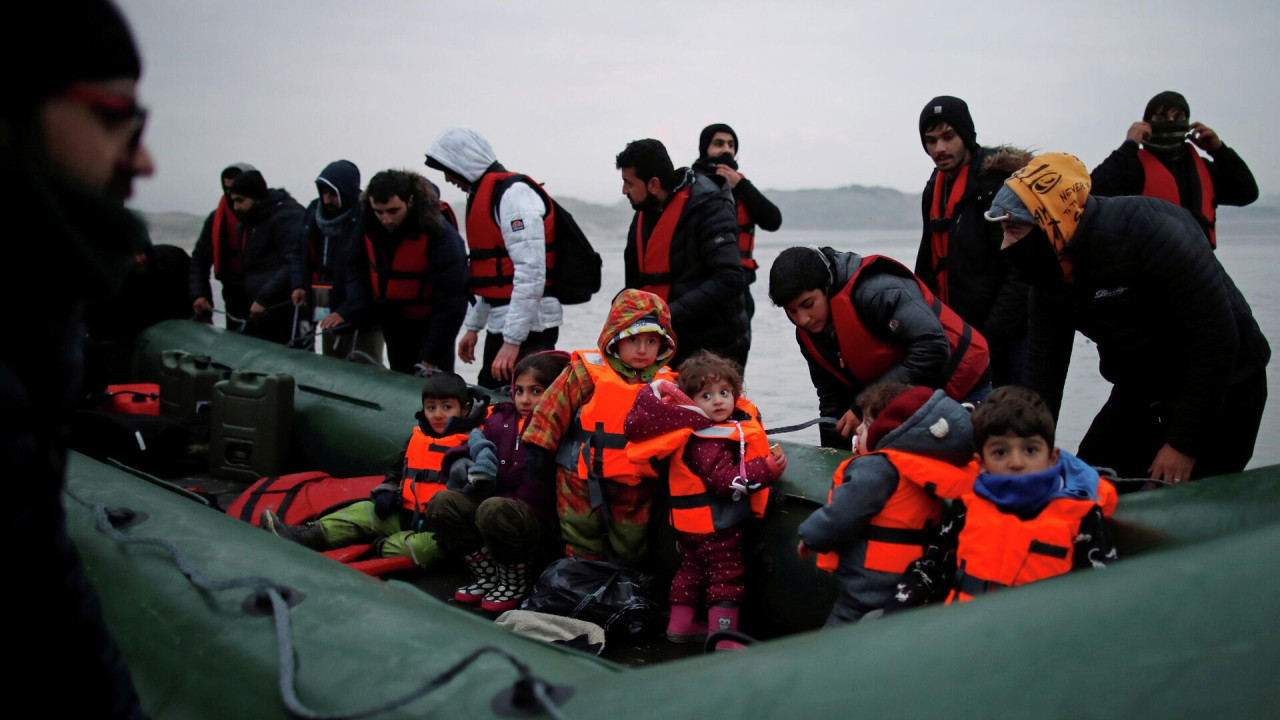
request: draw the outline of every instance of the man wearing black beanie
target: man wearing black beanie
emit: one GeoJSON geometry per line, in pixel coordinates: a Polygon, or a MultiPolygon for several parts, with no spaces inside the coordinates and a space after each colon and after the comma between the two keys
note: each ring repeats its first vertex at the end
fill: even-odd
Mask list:
{"type": "Polygon", "coordinates": [[[914,271],[933,293],[988,339],[993,385],[1021,384],[1025,381],[1028,289],[1000,254],[1001,235],[982,219],[996,192],[1010,174],[1023,166],[1030,157],[1026,152],[1007,146],[984,148],[977,143],[973,120],[965,101],[951,96],[938,96],[928,102],[919,116],[919,131],[923,147],[936,165],[922,196],[923,233],[914,271]]]}
{"type": "Polygon", "coordinates": [[[1258,199],[1259,191],[1251,171],[1235,151],[1225,145],[1215,131],[1199,122],[1189,122],[1189,105],[1184,96],[1174,91],[1164,91],[1154,96],[1147,104],[1142,120],[1132,124],[1123,143],[1092,171],[1092,195],[1097,196],[1143,195],[1163,199],[1186,208],[1201,225],[1212,247],[1216,248],[1216,206],[1221,205],[1246,206],[1258,199]],[[1202,156],[1197,148],[1208,154],[1207,158],[1202,156]]]}
{"type": "Polygon", "coordinates": [[[269,187],[259,170],[249,167],[232,178],[227,186],[226,197],[238,226],[229,237],[229,245],[218,246],[216,253],[221,262],[214,264],[215,248],[200,243],[207,237],[212,245],[214,216],[207,223],[208,237],[203,233],[194,250],[189,282],[194,296],[193,307],[198,315],[211,312],[211,291],[208,279],[210,264],[214,265],[216,275],[224,284],[223,296],[230,316],[249,321],[242,327],[245,334],[285,344],[289,342],[293,333],[294,310],[290,302],[290,272],[289,257],[302,230],[303,208],[286,190],[269,187]]]}
{"type": "Polygon", "coordinates": [[[140,221],[123,207],[135,177],[152,174],[152,161],[141,139],[146,114],[136,101],[140,62],[130,31],[116,8],[105,0],[53,1],[27,6],[9,22],[10,34],[25,41],[3,43],[3,66],[22,70],[13,74],[0,119],[0,194],[9,239],[5,244],[7,268],[46,280],[44,291],[33,295],[30,284],[11,278],[0,286],[0,301],[7,310],[7,342],[0,344],[0,465],[10,480],[0,525],[13,552],[7,569],[24,587],[12,600],[17,611],[8,642],[18,655],[6,672],[7,686],[37,692],[53,683],[64,689],[40,702],[68,717],[135,718],[144,716],[121,653],[104,622],[101,605],[67,533],[62,494],[67,460],[67,426],[81,395],[83,327],[79,318],[86,302],[113,296],[122,287],[134,256],[148,245],[140,221]]]}
{"type": "Polygon", "coordinates": [[[723,185],[727,183],[734,198],[738,228],[738,247],[748,287],[745,297],[749,323],[754,316],[755,305],[749,287],[755,282],[758,263],[753,257],[756,227],[772,233],[780,228],[782,218],[779,209],[763,195],[754,184],[738,171],[736,156],[740,148],[737,133],[728,124],[716,123],[705,127],[699,135],[699,158],[692,166],[693,170],[707,176],[723,185]]]}

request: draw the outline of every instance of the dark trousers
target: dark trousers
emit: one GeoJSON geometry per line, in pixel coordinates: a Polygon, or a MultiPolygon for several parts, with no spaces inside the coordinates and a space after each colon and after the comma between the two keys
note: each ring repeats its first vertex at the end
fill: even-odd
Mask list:
{"type": "MultiPolygon", "coordinates": [[[[1144,395],[1125,391],[1117,385],[1095,418],[1080,445],[1077,456],[1093,465],[1113,468],[1121,478],[1149,478],[1148,469],[1158,451],[1165,443],[1167,422],[1170,409],[1166,403],[1154,402],[1144,395]]],[[[1251,459],[1267,396],[1266,371],[1259,371],[1253,377],[1228,387],[1219,415],[1206,425],[1206,436],[1202,438],[1201,453],[1196,457],[1192,479],[1242,471],[1251,459]]],[[[1142,484],[1123,483],[1118,487],[1122,491],[1138,489],[1142,484]]]]}
{"type": "MultiPolygon", "coordinates": [[[[477,385],[492,389],[500,389],[510,385],[510,381],[498,381],[492,374],[491,369],[492,363],[505,341],[500,333],[487,332],[485,336],[481,368],[477,380],[477,385]]],[[[517,356],[517,363],[526,356],[548,350],[554,350],[559,334],[559,326],[540,331],[531,332],[520,346],[517,356]]]]}
{"type": "Polygon", "coordinates": [[[446,553],[457,556],[465,555],[486,547],[495,561],[502,564],[517,564],[531,562],[540,546],[542,528],[536,513],[529,505],[519,500],[496,497],[480,500],[459,491],[443,490],[434,495],[424,511],[424,528],[435,536],[436,542],[446,553]]]}
{"type": "Polygon", "coordinates": [[[384,316],[381,322],[390,368],[395,371],[413,375],[415,365],[425,361],[433,364],[440,369],[449,372],[453,372],[456,354],[453,347],[454,337],[448,339],[449,347],[425,347],[427,337],[430,331],[430,319],[409,319],[393,316],[384,316]]]}

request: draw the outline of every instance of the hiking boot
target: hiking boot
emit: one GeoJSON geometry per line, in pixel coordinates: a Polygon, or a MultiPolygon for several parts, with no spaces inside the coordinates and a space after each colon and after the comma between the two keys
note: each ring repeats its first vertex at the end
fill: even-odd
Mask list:
{"type": "Polygon", "coordinates": [[[497,563],[496,568],[496,586],[484,596],[481,602],[481,608],[486,611],[495,612],[502,612],[516,608],[529,592],[529,582],[526,564],[507,564],[497,563]]]}
{"type": "Polygon", "coordinates": [[[289,540],[295,543],[317,551],[327,550],[328,546],[323,530],[319,524],[312,522],[299,525],[288,525],[271,510],[262,510],[260,517],[260,526],[275,535],[289,540]]]}
{"type": "MultiPolygon", "coordinates": [[[[722,602],[711,606],[708,610],[708,632],[729,631],[738,631],[739,607],[736,603],[722,602]]],[[[718,641],[715,646],[715,651],[737,649],[742,649],[747,646],[728,639],[718,641]]]]}
{"type": "Polygon", "coordinates": [[[457,589],[454,594],[454,598],[457,602],[470,605],[479,604],[497,586],[496,575],[496,567],[489,557],[487,547],[464,556],[464,560],[475,581],[468,585],[457,589]]]}
{"type": "Polygon", "coordinates": [[[705,623],[695,620],[695,609],[692,605],[675,604],[671,606],[670,620],[666,631],[666,636],[669,641],[676,643],[683,643],[700,642],[705,640],[708,628],[705,623]]]}

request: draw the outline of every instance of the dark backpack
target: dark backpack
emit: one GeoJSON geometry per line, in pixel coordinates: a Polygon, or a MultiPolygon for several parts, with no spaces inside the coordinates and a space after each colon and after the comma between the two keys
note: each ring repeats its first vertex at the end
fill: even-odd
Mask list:
{"type": "Polygon", "coordinates": [[[491,212],[495,211],[503,192],[515,182],[526,181],[554,208],[553,245],[555,256],[555,266],[549,273],[550,284],[546,294],[559,300],[563,305],[586,304],[602,286],[602,258],[594,249],[571,213],[547,193],[541,185],[526,175],[512,175],[494,190],[491,212]]]}

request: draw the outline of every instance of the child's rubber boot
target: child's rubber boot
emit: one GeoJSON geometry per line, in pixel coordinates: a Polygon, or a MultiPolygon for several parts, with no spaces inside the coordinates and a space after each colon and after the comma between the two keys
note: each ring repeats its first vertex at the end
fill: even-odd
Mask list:
{"type": "Polygon", "coordinates": [[[676,643],[700,642],[705,640],[708,629],[706,625],[695,620],[695,609],[692,605],[672,604],[669,623],[666,632],[666,636],[669,641],[676,643]]]}
{"type": "Polygon", "coordinates": [[[472,583],[460,588],[455,591],[454,598],[457,602],[470,605],[481,603],[485,596],[496,587],[496,568],[489,556],[487,548],[483,548],[464,556],[464,560],[474,579],[472,583]]]}
{"type": "MultiPolygon", "coordinates": [[[[736,603],[720,602],[708,608],[708,630],[713,633],[719,631],[738,631],[739,607],[736,603]]],[[[730,640],[719,640],[715,646],[715,651],[745,649],[746,645],[730,640]]]]}
{"type": "Polygon", "coordinates": [[[484,596],[481,602],[481,610],[493,612],[502,612],[516,608],[527,595],[529,591],[529,582],[526,563],[508,564],[496,563],[496,586],[484,596]]]}
{"type": "Polygon", "coordinates": [[[323,530],[318,523],[305,523],[301,525],[288,525],[272,511],[267,509],[260,514],[260,526],[273,534],[313,550],[322,551],[329,549],[323,530]]]}

